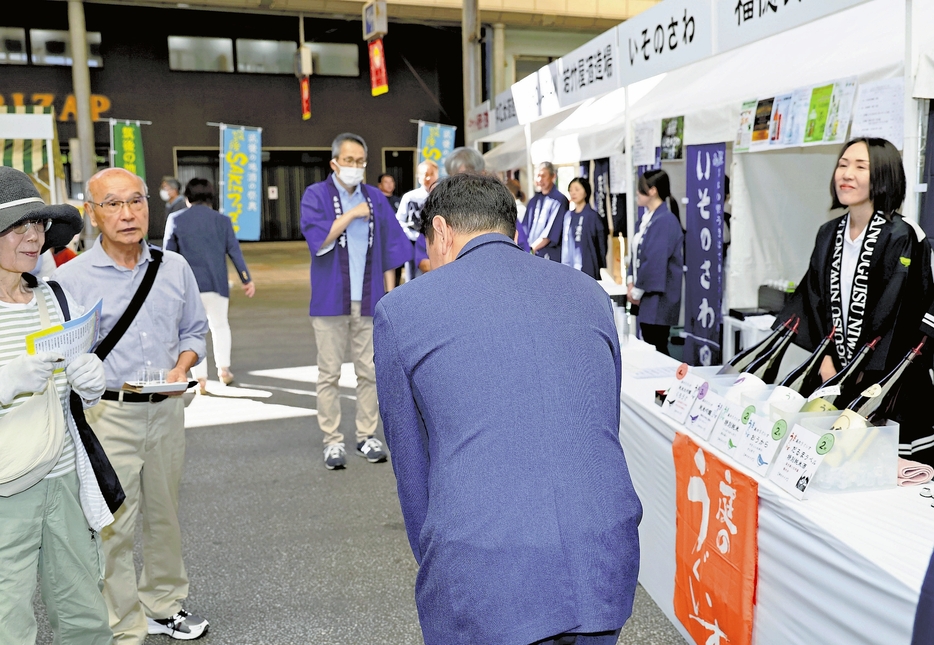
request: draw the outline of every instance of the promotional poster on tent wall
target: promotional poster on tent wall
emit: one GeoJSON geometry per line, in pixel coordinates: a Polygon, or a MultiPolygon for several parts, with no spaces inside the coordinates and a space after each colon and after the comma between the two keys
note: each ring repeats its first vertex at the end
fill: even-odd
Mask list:
{"type": "Polygon", "coordinates": [[[720,335],[722,312],[722,239],[725,165],[725,143],[687,146],[686,190],[688,199],[686,218],[687,227],[685,264],[687,268],[685,279],[685,343],[683,360],[690,365],[719,365],[721,356],[720,335]]]}
{"type": "Polygon", "coordinates": [[[231,218],[234,230],[238,240],[255,241],[260,240],[262,178],[261,171],[261,128],[246,127],[220,124],[221,147],[220,168],[220,211],[231,218]]]}
{"type": "Polygon", "coordinates": [[[662,160],[681,160],[683,153],[682,146],[684,138],[684,116],[662,119],[661,132],[661,139],[660,143],[662,160]]]}
{"type": "Polygon", "coordinates": [[[434,161],[439,165],[439,176],[447,176],[443,164],[445,157],[453,151],[456,130],[456,126],[445,125],[436,123],[428,123],[420,121],[418,125],[418,163],[428,160],[434,161]]]}
{"type": "Polygon", "coordinates": [[[125,169],[139,176],[145,181],[146,177],[145,170],[145,165],[140,122],[120,121],[111,118],[110,123],[111,147],[111,155],[112,167],[125,169]]]}
{"type": "Polygon", "coordinates": [[[897,149],[902,150],[904,143],[904,77],[860,84],[854,112],[851,137],[869,136],[884,138],[893,143],[897,149]]]}
{"type": "Polygon", "coordinates": [[[820,85],[802,88],[787,94],[747,101],[741,105],[739,123],[733,152],[750,152],[794,146],[804,146],[838,144],[845,141],[852,116],[857,87],[857,77],[851,77],[820,85]]]}

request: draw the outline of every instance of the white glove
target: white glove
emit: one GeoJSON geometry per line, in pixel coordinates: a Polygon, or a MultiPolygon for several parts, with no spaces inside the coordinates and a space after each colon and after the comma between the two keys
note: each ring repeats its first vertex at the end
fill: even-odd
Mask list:
{"type": "Polygon", "coordinates": [[[66,376],[74,391],[86,401],[96,401],[103,393],[106,387],[106,378],[103,363],[97,355],[92,353],[88,353],[75,358],[66,369],[66,376]]]}
{"type": "Polygon", "coordinates": [[[10,405],[15,397],[23,393],[40,393],[44,391],[48,380],[64,359],[59,353],[46,352],[35,355],[21,354],[0,369],[0,405],[10,405]]]}

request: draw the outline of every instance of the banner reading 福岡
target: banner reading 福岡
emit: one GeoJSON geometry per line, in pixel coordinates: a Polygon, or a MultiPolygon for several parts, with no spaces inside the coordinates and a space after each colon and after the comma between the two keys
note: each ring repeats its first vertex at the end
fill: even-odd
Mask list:
{"type": "Polygon", "coordinates": [[[145,164],[141,134],[141,127],[139,122],[121,121],[110,119],[110,128],[112,151],[111,150],[112,167],[123,168],[139,176],[145,181],[145,164]]]}
{"type": "Polygon", "coordinates": [[[435,161],[439,166],[439,172],[440,176],[446,176],[443,162],[447,155],[453,152],[456,126],[452,126],[435,123],[420,122],[418,129],[418,163],[428,160],[435,161]]]}
{"type": "Polygon", "coordinates": [[[732,645],[749,645],[752,639],[757,560],[758,486],[754,479],[728,466],[712,453],[704,450],[683,434],[678,432],[672,447],[676,476],[676,564],[673,606],[675,614],[698,645],[706,643],[728,643],[732,645]]]}
{"type": "Polygon", "coordinates": [[[685,260],[687,271],[685,277],[685,343],[683,360],[691,365],[719,365],[721,356],[720,335],[722,312],[723,215],[725,164],[725,143],[703,145],[687,146],[687,198],[685,260]]]}
{"type": "Polygon", "coordinates": [[[260,239],[262,203],[261,197],[262,187],[261,162],[261,128],[246,127],[221,124],[220,191],[220,211],[230,217],[238,240],[256,241],[260,239]]]}

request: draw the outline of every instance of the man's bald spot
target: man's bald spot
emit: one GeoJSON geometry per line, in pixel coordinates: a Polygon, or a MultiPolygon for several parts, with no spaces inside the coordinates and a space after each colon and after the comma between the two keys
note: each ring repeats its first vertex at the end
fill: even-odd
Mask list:
{"type": "Polygon", "coordinates": [[[86,199],[93,202],[99,200],[103,200],[104,196],[95,195],[94,187],[104,179],[114,174],[121,174],[133,178],[139,183],[141,195],[147,195],[147,189],[144,181],[138,176],[123,168],[108,168],[100,170],[96,173],[88,180],[86,190],[86,199]]]}

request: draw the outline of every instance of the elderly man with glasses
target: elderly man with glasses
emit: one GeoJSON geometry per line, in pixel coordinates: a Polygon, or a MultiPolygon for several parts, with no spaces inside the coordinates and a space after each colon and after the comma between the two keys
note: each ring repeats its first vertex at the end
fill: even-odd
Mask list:
{"type": "Polygon", "coordinates": [[[208,622],[181,607],[188,594],[188,578],[181,556],[181,532],[178,518],[179,490],[185,454],[184,409],[180,396],[123,392],[122,384],[137,380],[141,369],[163,370],[166,383],[187,382],[188,370],[205,358],[208,325],[193,272],[183,256],[151,247],[143,240],[149,224],[149,200],[143,180],[124,169],[112,168],[97,172],[87,184],[85,211],[102,233],[94,247],[58,269],[53,277],[87,310],[103,299],[98,355],[103,355],[107,388],[100,403],[87,411],[87,418],[108,455],[127,496],[112,525],[102,531],[105,566],[104,594],[116,643],[143,643],[148,634],[165,634],[183,641],[199,637],[207,628],[208,622]],[[133,558],[136,522],[138,513],[144,514],[142,547],[143,571],[138,583],[133,558]]]}
{"type": "Polygon", "coordinates": [[[332,143],[331,176],[306,188],[301,205],[301,226],[311,254],[311,298],[309,311],[314,329],[317,352],[317,421],[324,435],[324,462],[328,470],[342,469],[347,465],[344,438],[340,429],[341,413],[339,386],[342,365],[349,341],[356,376],[356,452],[370,463],[384,462],[388,458],[381,442],[375,436],[378,420],[378,409],[373,358],[373,311],[380,298],[395,286],[395,270],[411,258],[412,247],[389,204],[377,188],[363,184],[367,157],[366,142],[357,135],[343,132],[332,143]]]}

